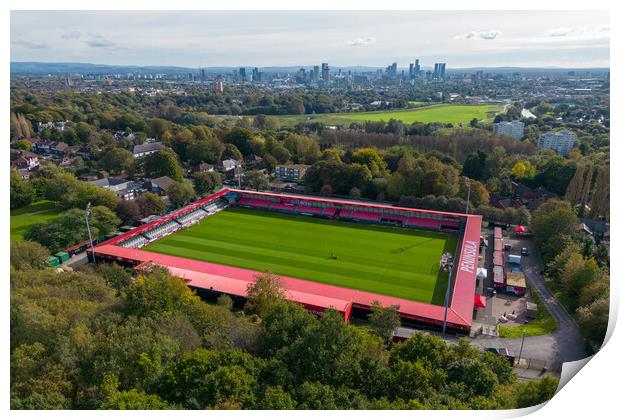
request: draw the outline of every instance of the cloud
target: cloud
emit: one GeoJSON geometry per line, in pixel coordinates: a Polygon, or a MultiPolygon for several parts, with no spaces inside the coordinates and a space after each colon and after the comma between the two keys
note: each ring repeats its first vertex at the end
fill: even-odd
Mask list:
{"type": "Polygon", "coordinates": [[[87,41],[86,44],[91,47],[96,48],[110,48],[115,47],[118,45],[114,42],[106,39],[102,37],[98,38],[94,38],[87,41]]]}
{"type": "Polygon", "coordinates": [[[472,31],[465,34],[455,36],[454,39],[460,40],[469,39],[489,40],[493,40],[501,36],[502,32],[499,30],[489,30],[485,31],[472,31]]]}
{"type": "Polygon", "coordinates": [[[78,31],[71,31],[69,32],[64,33],[59,36],[63,39],[77,39],[81,38],[84,34],[82,32],[78,31]]]}
{"type": "Polygon", "coordinates": [[[373,37],[368,37],[364,38],[358,38],[358,39],[346,42],[345,45],[351,47],[363,46],[367,46],[372,44],[376,42],[376,39],[373,37]]]}
{"type": "Polygon", "coordinates": [[[572,28],[558,28],[548,31],[546,35],[549,37],[565,37],[574,35],[578,35],[582,33],[583,33],[583,28],[574,27],[572,28]]]}
{"type": "Polygon", "coordinates": [[[48,48],[48,44],[43,42],[39,43],[40,42],[35,42],[24,40],[16,40],[11,42],[12,44],[20,46],[31,49],[44,49],[48,48]]]}

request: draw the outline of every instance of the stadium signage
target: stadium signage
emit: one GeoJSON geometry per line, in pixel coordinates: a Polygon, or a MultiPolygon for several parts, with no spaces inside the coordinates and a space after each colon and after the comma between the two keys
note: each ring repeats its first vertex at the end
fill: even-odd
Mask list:
{"type": "Polygon", "coordinates": [[[460,263],[460,271],[464,271],[470,273],[474,273],[477,263],[477,259],[478,249],[476,241],[464,241],[463,254],[460,263]]]}

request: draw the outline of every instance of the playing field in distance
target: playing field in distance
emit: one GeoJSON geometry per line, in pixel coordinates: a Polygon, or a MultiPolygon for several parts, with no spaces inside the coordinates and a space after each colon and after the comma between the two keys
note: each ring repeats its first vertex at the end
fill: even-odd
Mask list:
{"type": "Polygon", "coordinates": [[[458,238],[454,235],[397,227],[315,219],[310,217],[281,214],[273,212],[240,208],[229,208],[205,219],[199,223],[148,245],[144,250],[170,255],[260,271],[269,270],[276,274],[412,300],[442,305],[447,285],[447,274],[439,271],[439,262],[442,254],[447,251],[454,254],[458,238]]]}

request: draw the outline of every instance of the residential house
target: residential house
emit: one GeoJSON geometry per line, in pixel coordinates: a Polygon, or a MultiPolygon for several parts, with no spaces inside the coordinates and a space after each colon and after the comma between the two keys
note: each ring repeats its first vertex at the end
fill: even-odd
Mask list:
{"type": "Polygon", "coordinates": [[[199,164],[194,166],[193,172],[199,173],[202,172],[213,172],[216,170],[215,169],[214,165],[213,165],[203,162],[199,164]]]}
{"type": "Polygon", "coordinates": [[[23,151],[24,150],[11,149],[10,154],[11,168],[18,170],[30,171],[38,169],[39,165],[39,161],[38,157],[35,153],[23,151]]]}
{"type": "Polygon", "coordinates": [[[165,149],[165,146],[157,142],[152,143],[146,143],[134,146],[132,151],[134,158],[140,158],[157,152],[161,150],[165,149]]]}
{"type": "Polygon", "coordinates": [[[143,181],[135,181],[119,178],[109,178],[107,177],[93,181],[90,181],[90,183],[99,187],[111,190],[124,200],[133,200],[143,193],[147,191],[143,181]]]}
{"type": "Polygon", "coordinates": [[[277,178],[284,180],[297,182],[302,180],[306,172],[310,165],[296,164],[291,165],[280,165],[276,166],[275,170],[275,174],[277,178]]]}
{"type": "Polygon", "coordinates": [[[171,178],[167,176],[157,178],[153,179],[147,182],[147,186],[149,187],[150,191],[158,194],[163,196],[168,194],[170,186],[177,182],[171,178]]]}

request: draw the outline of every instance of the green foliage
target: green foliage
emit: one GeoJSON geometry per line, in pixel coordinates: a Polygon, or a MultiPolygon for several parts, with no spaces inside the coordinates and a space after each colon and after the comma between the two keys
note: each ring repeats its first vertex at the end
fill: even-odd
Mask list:
{"type": "Polygon", "coordinates": [[[218,172],[212,171],[214,172],[206,172],[194,173],[193,178],[194,188],[198,196],[204,196],[215,191],[215,189],[222,183],[221,177],[218,172]]]}
{"type": "Polygon", "coordinates": [[[392,338],[394,334],[395,329],[400,326],[400,317],[398,313],[399,306],[382,307],[378,301],[374,301],[372,307],[372,312],[369,316],[370,325],[375,334],[384,340],[386,345],[392,342],[392,338]]]}
{"type": "Polygon", "coordinates": [[[30,182],[23,180],[17,171],[11,171],[10,178],[10,208],[13,209],[21,208],[30,204],[37,198],[37,192],[30,182]]]}
{"type": "MultiPolygon", "coordinates": [[[[34,224],[24,236],[25,239],[38,242],[46,247],[52,252],[57,252],[71,245],[84,241],[88,239],[88,230],[86,225],[85,214],[84,210],[75,208],[62,213],[55,219],[34,224]]],[[[90,219],[91,227],[91,231],[94,238],[105,235],[113,230],[120,224],[121,220],[109,208],[102,206],[96,206],[91,208],[91,214],[90,219]]]]}
{"type": "Polygon", "coordinates": [[[145,217],[151,215],[161,215],[165,212],[166,208],[165,203],[161,197],[156,194],[148,192],[141,195],[135,200],[140,210],[140,214],[145,217]]]}
{"type": "Polygon", "coordinates": [[[168,189],[167,194],[172,204],[176,208],[180,208],[188,204],[194,200],[196,196],[194,189],[190,184],[183,182],[175,182],[177,183],[172,183],[168,189]]]}
{"type": "Polygon", "coordinates": [[[177,155],[173,151],[164,149],[144,157],[143,165],[146,176],[152,178],[156,178],[164,176],[167,176],[178,182],[182,181],[182,169],[178,161],[177,155]]]}
{"type": "Polygon", "coordinates": [[[258,191],[260,190],[264,190],[268,189],[269,185],[269,179],[263,172],[259,171],[248,171],[243,174],[243,182],[246,186],[250,188],[258,191]]]}
{"type": "Polygon", "coordinates": [[[550,377],[546,377],[537,381],[529,381],[522,384],[517,388],[517,408],[522,408],[529,407],[540,404],[549,400],[552,398],[556,391],[558,386],[558,379],[550,377]]]}
{"type": "Polygon", "coordinates": [[[48,249],[36,242],[32,241],[12,241],[10,251],[10,261],[11,265],[14,269],[23,271],[30,270],[37,270],[45,268],[48,266],[48,260],[50,253],[48,249]]]}

